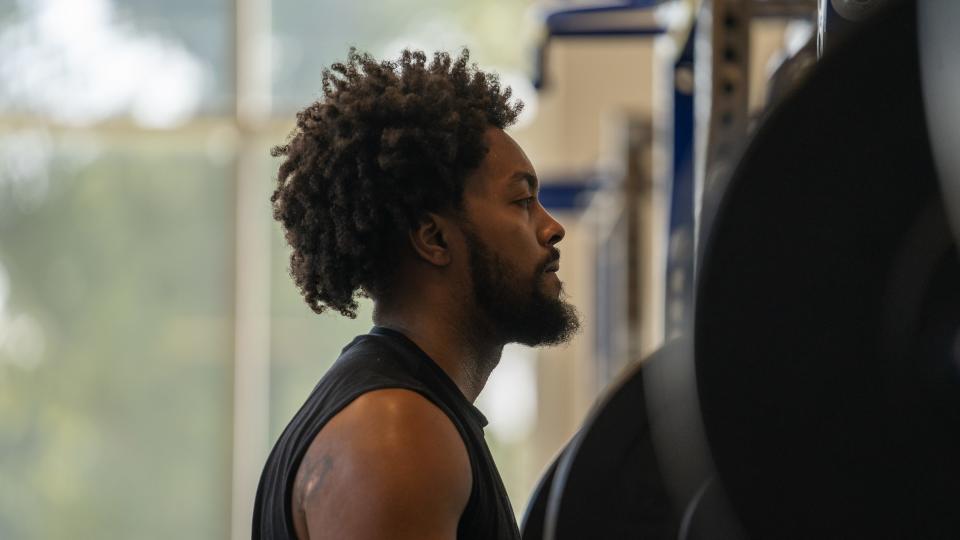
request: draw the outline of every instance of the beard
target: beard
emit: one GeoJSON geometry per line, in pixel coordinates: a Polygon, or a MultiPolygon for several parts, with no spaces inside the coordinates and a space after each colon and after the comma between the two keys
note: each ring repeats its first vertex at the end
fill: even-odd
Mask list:
{"type": "Polygon", "coordinates": [[[528,346],[555,345],[567,342],[576,334],[581,326],[576,308],[562,299],[563,293],[555,297],[547,292],[545,269],[551,261],[545,261],[529,277],[501,260],[493,250],[487,248],[483,241],[470,230],[464,230],[467,245],[470,251],[470,269],[474,301],[480,315],[490,326],[495,336],[504,343],[520,343],[528,346]]]}

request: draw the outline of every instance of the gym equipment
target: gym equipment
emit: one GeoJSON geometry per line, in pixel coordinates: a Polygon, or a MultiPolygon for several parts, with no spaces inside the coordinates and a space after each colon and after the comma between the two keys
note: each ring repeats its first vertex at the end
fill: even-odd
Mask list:
{"type": "Polygon", "coordinates": [[[563,449],[547,468],[534,488],[520,525],[521,537],[525,539],[544,539],[544,533],[546,509],[557,465],[562,455],[563,449]]]}
{"type": "MultiPolygon", "coordinates": [[[[640,364],[633,364],[605,393],[581,429],[553,463],[538,487],[523,521],[522,536],[526,539],[580,539],[587,538],[620,539],[645,538],[666,540],[676,538],[680,517],[674,510],[662,481],[658,461],[654,453],[651,429],[647,416],[644,392],[643,371],[640,364]]],[[[666,346],[647,361],[655,362],[670,355],[672,349],[666,346]]]]}
{"type": "Polygon", "coordinates": [[[960,23],[960,3],[947,0],[926,0],[917,4],[917,31],[919,42],[922,82],[927,124],[941,187],[955,236],[960,240],[960,154],[956,151],[960,146],[960,101],[960,57],[956,53],[960,48],[960,34],[956,31],[960,23]]]}
{"type": "Polygon", "coordinates": [[[522,522],[521,533],[524,539],[578,539],[583,538],[626,539],[739,540],[745,536],[732,512],[722,487],[716,479],[698,423],[697,400],[684,389],[692,379],[688,370],[692,369],[691,342],[679,338],[661,348],[641,363],[631,365],[599,400],[581,429],[547,469],[534,491],[522,522]]]}
{"type": "Polygon", "coordinates": [[[818,56],[822,56],[826,51],[834,48],[850,35],[855,32],[859,24],[883,8],[889,0],[818,0],[818,23],[817,48],[818,56]]]}
{"type": "Polygon", "coordinates": [[[695,31],[690,31],[676,58],[661,58],[660,63],[668,63],[669,69],[665,70],[666,88],[662,93],[665,97],[659,105],[665,110],[673,111],[664,124],[657,127],[655,132],[669,139],[670,157],[666,173],[670,186],[666,271],[666,284],[664,310],[664,337],[669,340],[688,334],[692,324],[692,314],[694,282],[694,242],[696,225],[694,211],[695,172],[694,167],[694,41],[695,31]]]}
{"type": "Polygon", "coordinates": [[[817,13],[816,0],[699,0],[700,12],[696,22],[695,42],[695,94],[696,124],[694,134],[696,140],[694,207],[696,226],[694,240],[696,261],[702,260],[704,235],[710,230],[715,215],[717,203],[723,195],[727,180],[750,134],[749,99],[751,24],[755,18],[811,18],[817,13]]]}
{"type": "MultiPolygon", "coordinates": [[[[751,72],[751,46],[753,22],[762,19],[815,21],[817,0],[692,0],[687,3],[700,9],[692,29],[675,43],[673,47],[663,47],[658,61],[673,66],[667,87],[660,93],[667,98],[656,106],[674,112],[671,118],[657,127],[656,132],[664,137],[658,143],[673,155],[664,168],[671,193],[665,312],[665,337],[669,339],[690,331],[692,318],[696,262],[702,255],[702,233],[708,231],[728,176],[750,134],[751,122],[749,103],[751,72]]],[[[803,55],[790,59],[772,91],[774,97],[789,90],[799,77],[788,76],[803,71],[803,55]]]]}
{"type": "MultiPolygon", "coordinates": [[[[551,483],[542,539],[558,538],[570,531],[582,538],[613,538],[595,527],[583,511],[608,512],[600,526],[623,533],[640,518],[598,501],[617,496],[666,503],[680,519],[677,536],[688,538],[960,538],[960,513],[955,510],[960,481],[960,256],[949,224],[958,220],[947,197],[960,179],[947,176],[958,150],[944,154],[942,140],[955,140],[960,126],[941,122],[956,111],[927,108],[950,98],[949,87],[933,92],[927,83],[933,62],[919,46],[917,6],[930,25],[929,3],[892,2],[827,52],[805,80],[770,110],[725,175],[711,226],[701,229],[704,242],[698,269],[692,349],[684,351],[681,339],[626,375],[641,387],[620,386],[608,396],[564,453],[551,483]],[[643,432],[654,454],[618,465],[619,456],[628,455],[626,438],[643,432]],[[633,495],[613,481],[648,468],[646,492],[633,495]],[[604,411],[633,400],[632,415],[604,411]]],[[[663,523],[652,518],[644,524],[655,527],[663,523]]],[[[639,527],[628,537],[644,537],[639,527]]]]}
{"type": "Polygon", "coordinates": [[[960,537],[960,515],[953,509],[960,483],[960,367],[956,362],[960,304],[960,271],[928,140],[918,61],[915,3],[900,2],[873,18],[835,49],[829,50],[806,82],[769,114],[733,173],[710,234],[699,276],[695,326],[696,375],[704,423],[717,471],[748,534],[760,538],[867,538],[960,537]]]}

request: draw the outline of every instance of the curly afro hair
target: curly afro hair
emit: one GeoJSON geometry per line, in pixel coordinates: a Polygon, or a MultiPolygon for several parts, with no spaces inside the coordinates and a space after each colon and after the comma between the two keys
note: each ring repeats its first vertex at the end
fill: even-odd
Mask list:
{"type": "Polygon", "coordinates": [[[323,97],[297,114],[297,123],[287,143],[273,148],[270,155],[285,158],[279,168],[276,189],[272,196],[274,218],[281,223],[292,250],[290,274],[310,308],[318,314],[329,308],[354,319],[358,295],[378,298],[389,290],[401,242],[429,211],[462,210],[463,182],[468,172],[478,166],[488,151],[482,135],[491,126],[502,129],[514,123],[523,103],[509,101],[511,88],[502,89],[496,75],[483,72],[469,62],[469,51],[465,49],[456,58],[439,51],[429,63],[424,52],[405,50],[397,62],[379,61],[351,49],[346,63],[336,63],[323,72],[323,97]]]}

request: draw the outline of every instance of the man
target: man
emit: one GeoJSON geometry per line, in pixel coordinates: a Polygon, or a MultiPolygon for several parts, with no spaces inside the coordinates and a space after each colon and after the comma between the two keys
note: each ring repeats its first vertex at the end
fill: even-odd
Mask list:
{"type": "Polygon", "coordinates": [[[292,248],[291,274],[310,307],[319,313],[328,308],[355,317],[357,294],[373,298],[375,328],[348,345],[280,437],[263,470],[255,507],[253,538],[348,539],[483,539],[520,538],[511,505],[483,437],[484,417],[473,405],[507,343],[554,344],[568,340],[579,326],[575,309],[561,299],[558,244],[565,231],[538,202],[538,182],[534,169],[518,144],[502,130],[516,119],[521,104],[510,104],[510,88],[502,90],[496,78],[470,66],[466,50],[457,59],[440,52],[429,63],[424,53],[405,51],[397,62],[380,62],[351,50],[348,61],[324,73],[323,98],[300,112],[289,144],[275,148],[274,155],[285,157],[271,201],[292,248]]]}

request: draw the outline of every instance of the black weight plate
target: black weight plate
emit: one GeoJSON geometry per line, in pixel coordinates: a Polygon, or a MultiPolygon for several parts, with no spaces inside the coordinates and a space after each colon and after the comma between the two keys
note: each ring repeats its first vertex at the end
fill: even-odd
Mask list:
{"type": "Polygon", "coordinates": [[[542,540],[544,536],[545,517],[548,500],[557,466],[563,455],[563,451],[554,459],[543,474],[534,489],[521,522],[521,537],[525,540],[542,540]]]}
{"type": "Polygon", "coordinates": [[[925,124],[918,62],[915,5],[898,1],[825,56],[802,85],[767,115],[729,180],[705,248],[698,283],[695,318],[695,359],[703,420],[718,474],[747,533],[755,538],[960,538],[960,513],[954,510],[960,488],[960,381],[955,351],[960,311],[960,265],[946,223],[925,124]]]}
{"type": "MultiPolygon", "coordinates": [[[[645,399],[642,365],[635,364],[625,372],[605,394],[560,458],[554,476],[546,511],[544,538],[548,540],[585,539],[676,539],[679,526],[679,512],[671,505],[654,451],[645,399]]],[[[661,349],[646,362],[654,362],[670,353],[661,349]]]]}

